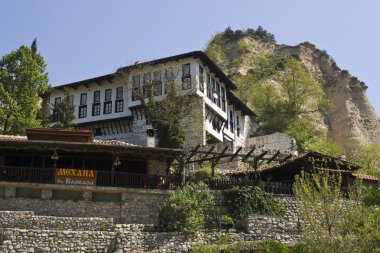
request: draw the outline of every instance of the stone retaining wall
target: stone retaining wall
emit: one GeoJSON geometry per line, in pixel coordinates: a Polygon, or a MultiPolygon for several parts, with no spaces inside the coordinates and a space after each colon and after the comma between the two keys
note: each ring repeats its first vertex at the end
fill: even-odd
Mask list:
{"type": "Polygon", "coordinates": [[[40,252],[108,252],[115,247],[115,232],[85,231],[67,231],[45,230],[8,229],[3,230],[3,241],[2,246],[0,243],[0,252],[8,253],[13,252],[27,252],[29,253],[40,252]]]}
{"type": "Polygon", "coordinates": [[[168,195],[169,191],[163,190],[117,188],[107,187],[83,187],[79,186],[71,187],[62,185],[10,183],[0,182],[0,188],[5,185],[2,197],[0,194],[0,211],[32,211],[37,215],[71,217],[89,217],[112,218],[118,223],[144,223],[148,224],[155,223],[157,210],[168,195]],[[41,198],[36,198],[18,197],[15,193],[29,190],[32,192],[37,190],[41,191],[41,198]],[[43,198],[42,193],[46,194],[46,192],[50,192],[49,198],[43,198]],[[54,198],[54,192],[60,193],[54,198]]]}
{"type": "Polygon", "coordinates": [[[0,228],[18,228],[29,229],[52,230],[64,230],[87,231],[113,231],[114,227],[113,218],[98,218],[90,217],[92,218],[69,217],[43,216],[34,216],[34,212],[26,211],[24,212],[20,211],[16,212],[6,211],[0,211],[0,228]]]}

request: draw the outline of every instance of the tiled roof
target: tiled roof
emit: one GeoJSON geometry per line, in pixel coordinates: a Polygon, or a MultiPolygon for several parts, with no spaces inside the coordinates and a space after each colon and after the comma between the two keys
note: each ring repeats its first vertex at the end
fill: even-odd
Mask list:
{"type": "Polygon", "coordinates": [[[136,145],[125,142],[116,140],[93,140],[94,145],[95,144],[108,145],[127,146],[138,146],[136,145]]]}
{"type": "Polygon", "coordinates": [[[66,87],[74,87],[79,85],[86,84],[92,82],[96,82],[104,80],[111,80],[116,77],[118,72],[120,71],[133,69],[148,65],[153,65],[167,62],[172,61],[176,61],[181,59],[193,57],[198,58],[212,70],[218,78],[222,81],[231,89],[236,89],[236,86],[225,74],[204,52],[200,51],[195,51],[186,53],[172,56],[158,59],[150,61],[140,63],[124,67],[118,69],[117,72],[89,79],[52,87],[56,89],[60,89],[66,87]]]}
{"type": "Polygon", "coordinates": [[[27,139],[27,137],[25,136],[21,136],[5,135],[0,135],[0,141],[26,141],[27,139]]]}
{"type": "Polygon", "coordinates": [[[360,179],[369,180],[380,181],[380,179],[378,177],[370,175],[360,174],[351,174],[355,177],[360,179]]]}
{"type": "MultiPolygon", "coordinates": [[[[106,145],[126,146],[136,146],[136,145],[121,141],[115,140],[93,140],[93,144],[106,145]]],[[[4,135],[0,135],[0,141],[13,141],[11,142],[18,141],[28,141],[27,137],[26,136],[22,136],[4,135]]]]}

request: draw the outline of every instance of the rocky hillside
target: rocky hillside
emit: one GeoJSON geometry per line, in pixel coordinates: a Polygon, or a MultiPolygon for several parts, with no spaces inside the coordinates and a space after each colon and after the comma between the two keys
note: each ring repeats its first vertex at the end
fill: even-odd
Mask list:
{"type": "MultiPolygon", "coordinates": [[[[239,78],[243,77],[256,70],[262,66],[262,62],[269,58],[278,58],[291,56],[295,56],[301,61],[307,72],[311,77],[321,85],[328,99],[332,101],[333,105],[333,110],[326,118],[320,115],[315,117],[316,123],[321,128],[327,129],[330,137],[337,143],[342,146],[349,141],[364,143],[380,143],[380,121],[368,99],[366,94],[367,86],[362,82],[352,75],[346,70],[342,70],[338,67],[333,59],[324,51],[318,49],[312,44],[307,41],[296,46],[291,46],[275,44],[274,36],[260,29],[261,35],[249,28],[246,32],[236,32],[226,29],[225,33],[221,33],[214,36],[207,46],[206,51],[231,78],[239,84],[239,78]]],[[[275,82],[270,76],[266,81],[275,82]]],[[[237,95],[242,92],[237,91],[237,95]]]]}

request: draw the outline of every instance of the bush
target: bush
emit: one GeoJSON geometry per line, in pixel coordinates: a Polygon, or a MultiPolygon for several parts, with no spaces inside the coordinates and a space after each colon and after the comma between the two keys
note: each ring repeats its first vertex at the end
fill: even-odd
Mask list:
{"type": "Polygon", "coordinates": [[[265,214],[278,216],[282,216],[285,214],[286,210],[285,206],[277,199],[271,195],[263,191],[261,188],[252,186],[236,186],[232,188],[224,191],[224,199],[228,207],[231,214],[236,217],[239,218],[245,217],[250,214],[256,213],[261,214],[265,214]]]}
{"type": "Polygon", "coordinates": [[[380,190],[379,190],[375,188],[369,188],[368,190],[367,188],[367,193],[363,196],[362,200],[364,205],[369,206],[380,206],[380,190]]]}
{"type": "Polygon", "coordinates": [[[202,182],[196,183],[198,184],[189,183],[182,188],[174,191],[159,210],[158,215],[158,226],[161,230],[172,231],[178,231],[195,233],[198,230],[204,228],[206,207],[212,203],[210,193],[208,187],[202,182]]]}
{"type": "Polygon", "coordinates": [[[207,227],[210,228],[215,228],[219,230],[221,229],[225,229],[229,230],[229,229],[233,228],[234,224],[233,218],[227,215],[224,215],[221,213],[219,208],[213,208],[209,213],[207,216],[207,227]]]}
{"type": "Polygon", "coordinates": [[[258,251],[261,253],[287,253],[287,247],[283,244],[282,243],[275,240],[270,239],[268,240],[260,241],[258,244],[258,251]]]}

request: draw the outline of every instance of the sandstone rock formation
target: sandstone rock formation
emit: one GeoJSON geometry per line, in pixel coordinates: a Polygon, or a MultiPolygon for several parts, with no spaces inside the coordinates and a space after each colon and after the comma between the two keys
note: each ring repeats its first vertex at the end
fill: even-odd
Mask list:
{"type": "Polygon", "coordinates": [[[210,48],[215,50],[210,56],[233,78],[240,75],[246,75],[250,69],[256,68],[260,59],[251,55],[263,55],[271,57],[278,57],[292,55],[296,54],[311,76],[322,85],[324,91],[329,99],[333,102],[334,108],[332,113],[326,118],[322,118],[320,115],[316,117],[316,124],[323,128],[327,129],[330,136],[335,142],[342,146],[346,145],[348,142],[363,143],[376,143],[380,144],[380,121],[368,99],[366,92],[366,85],[355,77],[349,74],[348,70],[341,70],[330,56],[324,51],[318,49],[311,43],[305,42],[295,46],[280,45],[248,36],[242,36],[238,39],[233,40],[225,38],[219,34],[215,36],[208,46],[205,52],[210,52],[210,48]]]}

